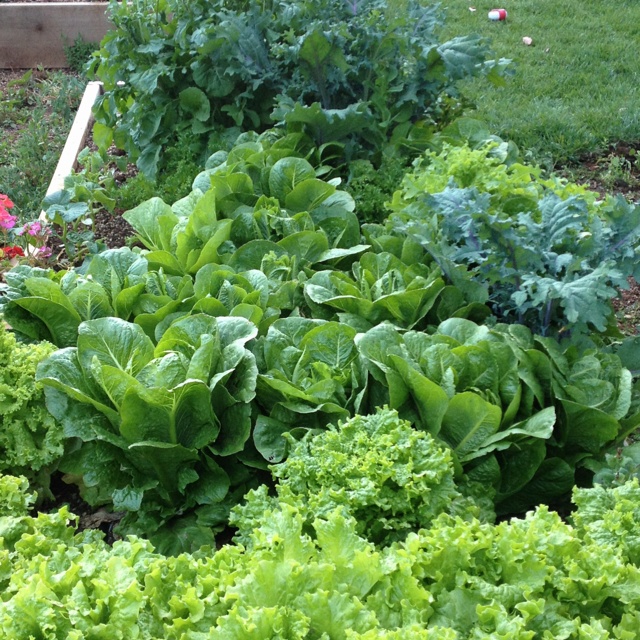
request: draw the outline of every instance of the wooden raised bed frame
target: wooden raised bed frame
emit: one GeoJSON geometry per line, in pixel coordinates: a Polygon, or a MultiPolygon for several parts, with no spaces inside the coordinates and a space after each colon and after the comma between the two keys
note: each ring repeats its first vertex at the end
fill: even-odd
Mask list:
{"type": "Polygon", "coordinates": [[[64,68],[68,66],[64,51],[65,44],[71,44],[80,36],[87,42],[100,42],[111,26],[106,14],[108,3],[104,2],[34,2],[0,3],[0,68],[11,69],[33,68],[40,65],[46,68],[64,68]]]}

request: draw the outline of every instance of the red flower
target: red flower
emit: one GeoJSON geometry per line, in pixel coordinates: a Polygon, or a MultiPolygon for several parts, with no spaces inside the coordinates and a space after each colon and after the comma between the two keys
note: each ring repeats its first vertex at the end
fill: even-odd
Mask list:
{"type": "Polygon", "coordinates": [[[12,259],[18,256],[24,257],[24,252],[22,248],[18,246],[12,246],[10,247],[6,247],[1,250],[4,254],[4,258],[8,259],[12,259]]]}
{"type": "Polygon", "coordinates": [[[9,209],[14,207],[14,203],[5,195],[0,193],[0,208],[5,209],[9,209]]]}

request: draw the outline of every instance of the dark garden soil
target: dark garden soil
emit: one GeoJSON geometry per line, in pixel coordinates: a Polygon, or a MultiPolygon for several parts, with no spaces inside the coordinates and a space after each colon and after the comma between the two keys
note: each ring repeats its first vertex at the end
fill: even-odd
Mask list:
{"type": "Polygon", "coordinates": [[[114,532],[114,528],[120,521],[125,514],[121,512],[112,513],[101,507],[97,508],[91,506],[82,499],[77,485],[65,482],[61,473],[55,472],[51,476],[50,492],[55,498],[46,500],[34,511],[35,516],[39,512],[55,512],[64,505],[68,505],[70,512],[79,517],[78,532],[89,529],[100,529],[105,535],[105,539],[110,545],[120,537],[114,532]]]}
{"type": "Polygon", "coordinates": [[[97,213],[94,220],[95,237],[103,241],[108,248],[117,248],[127,245],[130,240],[134,235],[133,228],[121,217],[125,210],[117,209],[112,213],[102,210],[97,213]]]}
{"type": "Polygon", "coordinates": [[[587,153],[582,156],[575,162],[559,168],[558,173],[577,183],[586,185],[590,189],[600,194],[622,195],[629,200],[635,202],[640,201],[640,142],[631,143],[619,142],[610,145],[602,151],[587,153]]]}
{"type": "MultiPolygon", "coordinates": [[[[99,211],[94,218],[94,231],[96,239],[103,240],[108,248],[115,248],[125,246],[131,239],[134,235],[134,231],[130,224],[122,217],[124,210],[116,208],[112,213],[105,210],[99,211]]],[[[115,182],[118,187],[138,173],[137,165],[129,163],[123,172],[113,164],[111,168],[115,182]]],[[[124,152],[112,146],[108,152],[112,157],[119,156],[125,156],[124,152]]],[[[90,139],[87,144],[93,150],[97,150],[90,139]]]]}

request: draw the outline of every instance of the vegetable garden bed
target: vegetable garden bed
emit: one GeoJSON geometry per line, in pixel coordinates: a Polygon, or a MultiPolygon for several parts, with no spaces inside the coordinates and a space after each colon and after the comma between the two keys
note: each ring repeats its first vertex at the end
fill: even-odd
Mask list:
{"type": "MultiPolygon", "coordinates": [[[[431,31],[439,16],[416,1],[400,16],[394,3],[381,21],[380,3],[247,3],[237,10],[212,1],[141,3],[121,7],[118,32],[109,34],[97,57],[107,90],[96,106],[96,152],[82,152],[87,174],[72,177],[45,200],[47,219],[64,229],[81,227],[99,203],[114,204],[97,179],[113,142],[150,173],[161,170],[169,144],[190,144],[203,160],[183,196],[148,197],[125,213],[140,246],[93,247],[77,266],[21,264],[5,274],[0,309],[12,331],[0,330],[0,388],[15,396],[0,404],[0,631],[14,640],[90,637],[375,640],[566,637],[632,638],[640,620],[638,528],[640,524],[639,451],[627,441],[640,424],[640,388],[627,364],[636,347],[615,330],[611,299],[627,277],[640,272],[640,209],[621,199],[605,198],[518,161],[517,150],[475,121],[458,117],[454,84],[467,73],[496,70],[474,38],[438,44],[431,31]],[[59,479],[74,485],[106,529],[121,516],[112,547],[95,532],[76,533],[67,508],[31,517],[31,490],[61,498],[59,479]],[[391,198],[372,179],[392,156],[403,171],[391,198]],[[358,216],[362,192],[377,206],[370,221],[358,216]],[[123,65],[146,70],[121,85],[123,65]]],[[[33,224],[14,234],[8,198],[0,198],[0,219],[8,240],[23,238],[33,224]]]]}
{"type": "Polygon", "coordinates": [[[110,28],[110,23],[105,12],[108,4],[104,2],[10,2],[0,4],[0,68],[32,68],[40,65],[46,68],[63,68],[68,66],[64,48],[80,38],[87,42],[99,42],[110,28]]]}

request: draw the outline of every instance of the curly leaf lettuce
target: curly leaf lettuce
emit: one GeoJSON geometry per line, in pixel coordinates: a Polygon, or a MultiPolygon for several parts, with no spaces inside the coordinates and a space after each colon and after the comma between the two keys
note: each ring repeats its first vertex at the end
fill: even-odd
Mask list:
{"type": "MultiPolygon", "coordinates": [[[[63,453],[63,434],[61,426],[46,409],[44,394],[41,386],[36,383],[36,369],[39,363],[50,355],[56,349],[52,344],[45,342],[34,344],[18,344],[12,332],[5,328],[4,322],[0,322],[0,472],[26,475],[34,482],[39,472],[53,467],[63,453]]],[[[46,471],[39,479],[40,483],[48,484],[46,471]]]]}
{"type": "Polygon", "coordinates": [[[149,543],[132,536],[109,547],[97,532],[76,533],[67,508],[35,518],[27,514],[29,498],[15,500],[14,491],[22,493],[26,485],[19,478],[0,478],[0,632],[13,640],[80,638],[220,638],[258,640],[265,638],[308,638],[311,632],[329,640],[454,640],[458,638],[634,638],[640,621],[640,573],[634,529],[638,529],[640,497],[637,481],[616,489],[578,489],[572,527],[543,506],[525,517],[494,525],[441,514],[424,528],[409,534],[405,541],[381,550],[357,534],[357,523],[345,505],[310,519],[305,496],[293,501],[270,500],[246,515],[240,533],[249,543],[169,557],[157,553],[149,543]]]}

